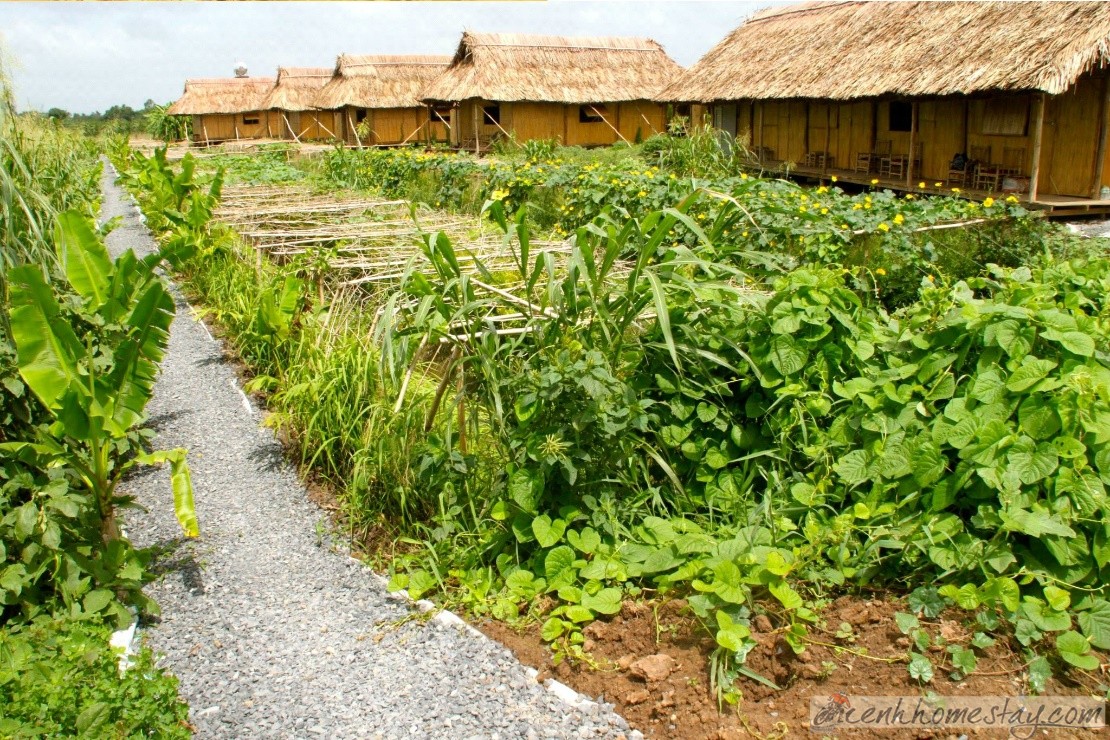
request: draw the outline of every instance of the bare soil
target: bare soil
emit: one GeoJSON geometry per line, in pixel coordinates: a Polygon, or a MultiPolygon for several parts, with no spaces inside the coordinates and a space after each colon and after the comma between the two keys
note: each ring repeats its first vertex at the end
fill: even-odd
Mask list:
{"type": "MultiPolygon", "coordinates": [[[[835,602],[822,614],[828,629],[811,629],[811,644],[797,656],[765,616],[754,619],[753,636],[759,644],[748,657],[746,666],[781,687],[777,690],[743,677],[736,683],[743,695],[737,706],[719,706],[709,686],[708,660],[714,644],[680,600],[654,605],[626,603],[620,614],[586,628],[586,647],[597,667],[564,661],[555,667],[552,654],[540,638],[538,624],[519,631],[493,621],[477,625],[484,633],[508,646],[521,661],[542,671],[540,678],[553,677],[582,693],[614,703],[621,714],[647,737],[690,740],[775,739],[809,735],[810,697],[850,696],[924,696],[928,690],[943,696],[1019,696],[1024,686],[1024,661],[1001,641],[980,654],[976,673],[953,682],[941,665],[944,649],[930,651],[937,675],[927,688],[910,678],[905,661],[910,642],[898,630],[892,615],[906,608],[895,600],[846,597],[835,602]],[[635,675],[634,662],[658,653],[671,657],[672,671],[662,680],[647,681],[635,675]],[[853,626],[851,639],[838,639],[835,634],[842,621],[853,626]]],[[[842,736],[854,738],[957,738],[964,732],[977,737],[1006,737],[1000,732],[958,730],[939,733],[898,730],[851,730],[842,736]]],[[[966,644],[973,632],[954,615],[945,614],[938,620],[922,623],[930,634],[966,644]]],[[[1047,695],[1089,695],[1098,691],[1094,679],[1089,686],[1052,680],[1047,695]]],[[[1049,737],[1099,738],[1101,731],[1053,731],[1049,737]]],[[[1110,677],[1110,666],[1103,665],[1103,679],[1110,677]]]]}

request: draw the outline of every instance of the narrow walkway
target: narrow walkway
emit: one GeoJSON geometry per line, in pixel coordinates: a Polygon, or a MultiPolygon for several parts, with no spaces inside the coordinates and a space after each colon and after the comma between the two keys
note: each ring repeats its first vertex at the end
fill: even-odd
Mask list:
{"type": "MultiPolygon", "coordinates": [[[[143,626],[141,634],[179,679],[198,738],[312,737],[341,738],[594,738],[633,735],[622,718],[595,703],[575,709],[538,684],[504,647],[456,626],[410,619],[410,607],[386,593],[380,579],[331,545],[324,514],[310,502],[295,473],[282,459],[280,446],[240,390],[232,367],[226,364],[221,349],[177,295],[177,315],[149,414],[157,448],[188,448],[202,536],[183,543],[174,515],[167,471],[156,470],[129,481],[128,488],[148,510],[128,512],[128,532],[138,546],[161,545],[166,551],[157,564],[165,574],[146,590],[161,606],[161,621],[143,626]]],[[[124,216],[123,224],[108,237],[114,255],[128,248],[144,254],[155,247],[135,208],[106,165],[102,218],[124,216]]]]}

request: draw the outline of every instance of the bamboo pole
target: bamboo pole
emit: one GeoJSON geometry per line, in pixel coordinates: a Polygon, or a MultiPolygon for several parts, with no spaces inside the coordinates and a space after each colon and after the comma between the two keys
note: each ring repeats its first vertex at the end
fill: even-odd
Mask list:
{"type": "Polygon", "coordinates": [[[589,104],[590,109],[604,121],[616,134],[620,140],[627,144],[631,143],[623,136],[617,128],[613,126],[597,108],[593,104],[589,104]]]}
{"type": "Polygon", "coordinates": [[[402,141],[400,145],[402,146],[408,143],[409,140],[421,130],[423,129],[427,121],[422,123],[402,141]]]}
{"type": "Polygon", "coordinates": [[[353,133],[357,144],[360,149],[363,146],[358,132],[357,127],[354,123],[350,115],[349,108],[346,114],[348,125],[353,133]]]}
{"type": "Polygon", "coordinates": [[[1042,91],[1034,94],[1033,133],[1033,141],[1028,198],[1028,202],[1032,203],[1036,200],[1040,168],[1040,163],[1043,133],[1045,100],[1045,95],[1042,91]]]}
{"type": "Polygon", "coordinates": [[[321,120],[318,111],[313,115],[315,115],[315,119],[319,128],[323,129],[326,132],[334,139],[338,139],[335,133],[328,128],[321,120]]]}
{"type": "Polygon", "coordinates": [[[1091,188],[1091,197],[1097,200],[1100,196],[1100,192],[1105,171],[1105,162],[1107,150],[1108,131],[1110,124],[1108,117],[1110,113],[1110,76],[1103,77],[1103,93],[1100,105],[1100,115],[1099,119],[1100,125],[1094,170],[1093,180],[1091,188]]]}
{"type": "Polygon", "coordinates": [[[282,117],[289,131],[297,143],[301,143],[299,138],[296,133],[293,129],[285,112],[282,112],[282,117]]]}

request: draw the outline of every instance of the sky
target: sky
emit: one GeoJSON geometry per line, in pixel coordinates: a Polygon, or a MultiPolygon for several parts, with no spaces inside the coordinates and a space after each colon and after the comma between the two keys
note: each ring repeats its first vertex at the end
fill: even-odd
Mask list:
{"type": "Polygon", "coordinates": [[[400,53],[453,54],[463,30],[571,35],[648,36],[660,42],[677,62],[688,67],[754,11],[783,0],[746,2],[727,0],[672,0],[641,2],[634,0],[549,0],[545,2],[62,2],[0,2],[0,46],[4,51],[21,110],[57,107],[73,112],[102,111],[116,103],[138,108],[148,99],[166,103],[181,95],[185,78],[231,76],[236,62],[244,62],[252,76],[273,76],[278,65],[332,67],[338,54],[400,53]]]}

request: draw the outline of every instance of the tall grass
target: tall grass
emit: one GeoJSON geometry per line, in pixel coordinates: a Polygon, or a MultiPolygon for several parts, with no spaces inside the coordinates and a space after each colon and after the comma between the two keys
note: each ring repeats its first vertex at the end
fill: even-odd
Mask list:
{"type": "Polygon", "coordinates": [[[279,429],[298,461],[339,493],[352,531],[373,527],[405,528],[430,517],[435,511],[435,497],[418,487],[415,463],[429,438],[425,428],[436,383],[417,374],[408,381],[404,404],[396,411],[399,384],[380,374],[379,355],[371,340],[375,311],[369,296],[355,290],[332,295],[331,290],[324,304],[304,290],[296,266],[254,265],[253,253],[234,237],[227,236],[214,248],[186,265],[183,277],[186,288],[196,294],[206,307],[205,312],[225,331],[232,347],[254,376],[247,388],[268,393],[269,423],[279,429]]]}

